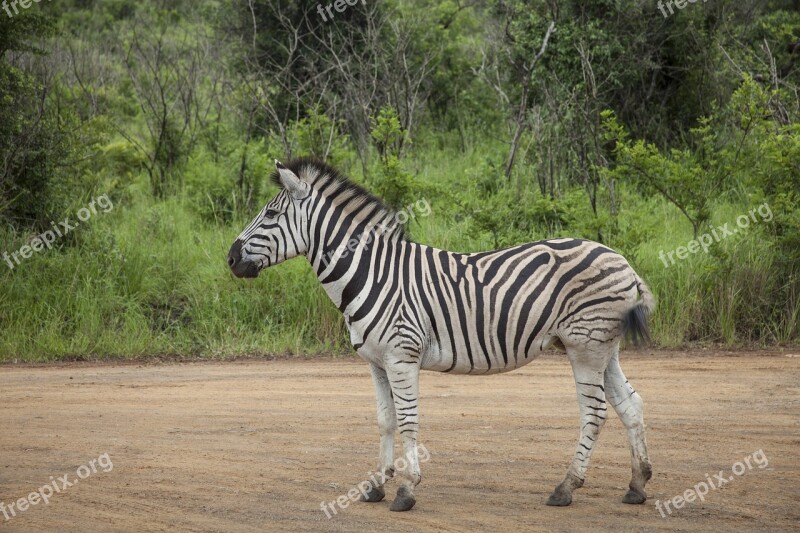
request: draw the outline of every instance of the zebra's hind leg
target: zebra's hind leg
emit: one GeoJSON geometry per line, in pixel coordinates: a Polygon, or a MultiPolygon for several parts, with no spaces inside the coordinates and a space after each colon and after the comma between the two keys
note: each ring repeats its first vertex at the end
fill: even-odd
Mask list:
{"type": "Polygon", "coordinates": [[[367,502],[380,502],[385,498],[384,483],[394,475],[393,456],[394,450],[394,438],[397,427],[397,419],[390,384],[385,370],[371,363],[370,367],[374,383],[377,401],[377,413],[380,436],[380,454],[378,472],[367,481],[362,481],[359,485],[362,494],[359,500],[367,502]]]}
{"type": "Polygon", "coordinates": [[[566,350],[573,369],[580,415],[580,435],[573,460],[564,479],[556,488],[547,501],[547,505],[556,506],[568,506],[572,500],[572,492],[583,485],[591,455],[607,415],[607,408],[604,383],[604,371],[612,355],[608,346],[593,347],[581,346],[567,346],[566,350]]]}
{"type": "Polygon", "coordinates": [[[617,348],[604,374],[605,388],[609,402],[614,408],[623,424],[627,430],[630,443],[632,462],[632,476],[629,486],[629,490],[623,498],[623,503],[636,504],[643,504],[646,499],[645,484],[651,478],[652,472],[651,464],[648,457],[643,416],[643,401],[639,394],[635,391],[626,378],[619,364],[619,356],[617,348]]]}

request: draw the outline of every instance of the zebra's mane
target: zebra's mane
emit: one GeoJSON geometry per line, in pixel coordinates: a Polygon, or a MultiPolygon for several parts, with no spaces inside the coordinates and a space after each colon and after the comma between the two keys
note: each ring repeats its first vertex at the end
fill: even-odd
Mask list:
{"type": "MultiPolygon", "coordinates": [[[[283,165],[290,170],[317,191],[325,190],[327,194],[346,192],[350,193],[349,205],[359,208],[370,207],[377,208],[378,214],[395,219],[396,211],[385,203],[382,199],[373,194],[360,185],[352,181],[332,166],[318,159],[311,157],[295,158],[283,165]]],[[[276,169],[271,176],[271,182],[282,188],[278,171],[276,169]]],[[[405,236],[402,224],[397,224],[397,231],[401,236],[405,236]]],[[[365,213],[371,209],[364,209],[365,213]]]]}

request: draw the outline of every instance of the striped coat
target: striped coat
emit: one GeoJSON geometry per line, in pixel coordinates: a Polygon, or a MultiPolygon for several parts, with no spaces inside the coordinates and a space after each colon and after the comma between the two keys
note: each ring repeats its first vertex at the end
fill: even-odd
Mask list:
{"type": "Polygon", "coordinates": [[[254,277],[263,269],[299,255],[306,255],[330,299],[342,311],[356,352],[370,364],[377,395],[379,429],[381,433],[379,479],[359,484],[364,501],[380,501],[385,496],[383,482],[394,476],[393,445],[396,430],[402,435],[406,468],[398,473],[402,481],[391,509],[408,510],[415,504],[414,489],[421,479],[417,455],[419,370],[431,370],[463,374],[485,374],[509,371],[531,362],[541,352],[554,346],[565,351],[572,365],[581,417],[581,436],[566,477],[549,498],[548,505],[568,505],[574,489],[581,486],[595,442],[606,417],[608,399],[627,428],[632,454],[632,477],[625,503],[642,503],[646,498],[644,487],[651,474],[644,435],[643,403],[619,367],[619,343],[625,334],[647,338],[646,318],[655,303],[649,289],[621,255],[598,243],[575,239],[552,239],[495,251],[467,254],[439,250],[405,238],[400,216],[360,187],[343,178],[335,169],[314,160],[297,160],[285,166],[278,162],[274,180],[282,190],[235,240],[227,259],[232,272],[239,277],[254,277]]]}

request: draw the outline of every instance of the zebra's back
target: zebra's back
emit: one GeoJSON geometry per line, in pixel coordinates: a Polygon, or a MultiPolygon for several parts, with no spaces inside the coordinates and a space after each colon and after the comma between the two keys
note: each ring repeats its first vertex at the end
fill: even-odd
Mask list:
{"type": "Polygon", "coordinates": [[[494,373],[512,370],[528,363],[543,351],[554,345],[582,344],[587,345],[612,343],[622,337],[625,316],[636,304],[641,280],[621,255],[596,242],[573,239],[557,239],[530,243],[502,250],[470,254],[459,254],[417,245],[422,261],[410,263],[420,265],[423,271],[413,278],[421,286],[409,293],[417,310],[427,316],[428,342],[422,351],[422,368],[458,373],[494,373]]]}

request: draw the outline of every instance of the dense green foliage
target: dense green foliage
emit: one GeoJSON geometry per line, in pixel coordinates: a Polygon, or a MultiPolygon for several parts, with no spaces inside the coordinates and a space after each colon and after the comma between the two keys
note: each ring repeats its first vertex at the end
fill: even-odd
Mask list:
{"type": "Polygon", "coordinates": [[[0,361],[102,356],[349,352],[343,322],[302,259],[268,270],[252,283],[232,279],[224,260],[230,243],[275,190],[268,181],[273,159],[312,155],[328,161],[400,209],[424,197],[431,205],[431,215],[410,220],[408,232],[416,240],[450,250],[477,251],[555,236],[590,237],[622,252],[659,298],[653,324],[656,341],[665,347],[694,342],[793,343],[800,337],[800,5],[790,0],[699,1],[664,17],[656,2],[597,0],[558,2],[518,0],[369,0],[321,15],[316,5],[290,0],[239,2],[199,1],[65,0],[38,4],[9,18],[0,10],[0,255],[0,337],[0,361]],[[62,234],[61,220],[76,226],[62,234]]]}

